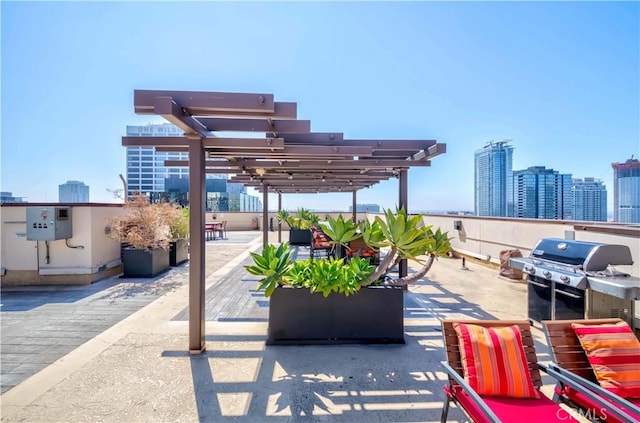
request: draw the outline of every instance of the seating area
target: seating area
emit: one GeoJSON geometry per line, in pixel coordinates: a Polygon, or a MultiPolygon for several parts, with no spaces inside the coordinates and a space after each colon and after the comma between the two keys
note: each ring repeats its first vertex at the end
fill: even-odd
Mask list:
{"type": "MultiPolygon", "coordinates": [[[[553,364],[562,373],[584,385],[588,385],[600,395],[611,402],[611,406],[628,414],[636,421],[640,421],[640,343],[626,322],[618,318],[605,319],[563,320],[543,321],[545,335],[552,354],[553,364]]],[[[592,409],[595,405],[586,397],[565,384],[558,382],[554,394],[554,399],[584,410],[592,409]]],[[[605,412],[609,417],[605,421],[616,422],[628,421],[619,417],[608,407],[605,412]]]]}
{"type": "Polygon", "coordinates": [[[530,321],[525,320],[446,320],[441,323],[447,360],[441,363],[448,375],[449,382],[444,389],[446,397],[440,421],[446,422],[451,402],[455,403],[475,422],[520,422],[526,413],[535,415],[535,421],[567,421],[567,408],[561,408],[562,403],[576,414],[592,421],[623,422],[638,422],[640,415],[637,405],[640,401],[640,343],[626,322],[619,319],[545,322],[545,329],[554,360],[548,367],[539,363],[530,321]],[[541,393],[542,379],[540,370],[552,377],[558,383],[551,398],[541,393]],[[612,358],[608,364],[593,358],[595,353],[612,358]],[[586,354],[583,348],[590,344],[600,344],[586,354]],[[600,369],[594,372],[593,366],[594,360],[599,363],[600,369]],[[627,400],[617,394],[622,392],[632,397],[627,400]],[[583,377],[591,379],[588,383],[583,377]]]}
{"type": "MultiPolygon", "coordinates": [[[[475,421],[523,421],[523,416],[538,414],[530,399],[513,399],[511,411],[499,410],[494,420],[484,415],[471,394],[462,396],[456,377],[465,380],[455,322],[506,324],[515,322],[521,330],[528,366],[539,374],[530,377],[548,412],[560,412],[552,396],[556,378],[542,374],[539,366],[552,358],[541,328],[531,326],[522,316],[526,299],[525,286],[497,278],[497,270],[469,261],[469,270],[460,270],[460,259],[440,258],[433,273],[408,289],[404,294],[405,346],[354,345],[337,347],[266,347],[269,299],[255,293],[256,281],[242,266],[249,262],[248,252],[260,250],[261,242],[255,231],[229,232],[225,242],[211,242],[207,249],[206,322],[207,352],[198,358],[185,351],[188,320],[188,267],[180,267],[134,289],[130,280],[114,279],[112,288],[105,282],[82,288],[92,292],[80,295],[86,300],[56,303],[58,314],[91,316],[80,306],[99,314],[104,307],[130,307],[129,301],[146,294],[142,287],[152,291],[164,286],[166,295],[94,339],[82,341],[82,350],[13,388],[3,396],[3,421],[41,421],[46,404],[63,404],[46,412],[51,421],[157,421],[276,422],[286,421],[371,422],[431,422],[440,420],[447,391],[455,387],[456,399],[468,406],[447,404],[446,421],[471,421],[466,409],[475,410],[475,421]],[[443,358],[458,370],[452,377],[442,369],[443,358]],[[110,399],[96,402],[96,397],[110,399]]],[[[42,313],[42,319],[50,318],[49,307],[37,307],[16,313],[12,321],[3,315],[6,324],[25,325],[24,313],[42,313]]],[[[576,411],[558,414],[568,422],[588,422],[576,411]]],[[[3,300],[5,311],[25,309],[24,299],[12,306],[7,295],[3,300]]],[[[482,396],[491,409],[506,405],[502,399],[482,396]]],[[[64,330],[75,338],[84,325],[70,325],[64,330]]],[[[59,337],[61,319],[56,318],[54,336],[59,337]]],[[[277,233],[268,233],[272,242],[277,243],[277,233]]],[[[562,410],[579,410],[563,403],[562,410]]],[[[310,248],[298,247],[303,256],[310,248]]],[[[9,326],[4,336],[15,330],[9,326]]],[[[503,368],[513,373],[511,365],[503,368]]]]}
{"type": "Polygon", "coordinates": [[[227,222],[225,219],[224,221],[218,222],[206,223],[204,227],[205,239],[207,241],[219,239],[227,239],[226,232],[226,228],[227,222]]]}
{"type": "Polygon", "coordinates": [[[334,254],[338,249],[342,249],[343,254],[339,256],[344,256],[347,260],[353,257],[359,257],[368,258],[372,265],[378,265],[380,262],[380,253],[379,249],[373,248],[366,245],[361,237],[348,242],[348,248],[333,244],[331,238],[324,232],[320,226],[315,225],[311,225],[310,229],[311,233],[310,257],[313,259],[323,257],[328,258],[330,254],[334,254]]]}

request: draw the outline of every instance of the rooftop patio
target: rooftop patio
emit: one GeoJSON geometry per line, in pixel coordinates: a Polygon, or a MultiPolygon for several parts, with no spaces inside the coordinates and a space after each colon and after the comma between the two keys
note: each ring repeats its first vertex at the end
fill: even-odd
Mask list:
{"type": "MultiPolygon", "coordinates": [[[[248,252],[261,249],[262,240],[257,232],[229,232],[227,240],[206,242],[206,335],[206,353],[191,356],[184,348],[188,335],[188,286],[187,265],[176,268],[152,281],[150,286],[166,287],[159,297],[112,327],[92,338],[2,395],[2,421],[77,421],[229,421],[262,422],[275,421],[398,422],[439,421],[446,378],[438,363],[445,358],[439,321],[446,318],[493,319],[526,319],[526,285],[500,277],[495,269],[469,262],[463,271],[459,259],[438,259],[427,278],[411,286],[404,295],[405,345],[265,346],[269,298],[255,291],[258,281],[242,268],[249,260],[248,252]]],[[[124,299],[122,288],[133,282],[116,278],[105,292],[90,292],[78,301],[9,312],[11,296],[3,303],[3,364],[7,332],[17,331],[38,313],[48,313],[54,305],[59,314],[69,313],[81,303],[90,308],[110,301],[116,305],[124,299]]],[[[535,329],[539,357],[543,363],[550,359],[542,331],[535,329]]],[[[455,407],[449,414],[450,421],[463,421],[463,415],[455,407]]],[[[276,242],[277,233],[269,233],[270,242],[276,242]]],[[[57,331],[55,322],[47,330],[57,331]]],[[[26,344],[34,338],[22,337],[26,344]]],[[[128,295],[137,297],[133,289],[128,295]]]]}

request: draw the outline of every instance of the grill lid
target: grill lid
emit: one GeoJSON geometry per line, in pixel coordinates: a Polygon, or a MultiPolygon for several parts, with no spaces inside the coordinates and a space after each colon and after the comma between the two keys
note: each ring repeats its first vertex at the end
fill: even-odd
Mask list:
{"type": "Polygon", "coordinates": [[[553,238],[543,238],[536,245],[532,251],[531,257],[555,262],[573,266],[578,266],[584,271],[602,271],[611,265],[632,265],[633,261],[629,247],[624,245],[606,244],[588,242],[553,238]]]}

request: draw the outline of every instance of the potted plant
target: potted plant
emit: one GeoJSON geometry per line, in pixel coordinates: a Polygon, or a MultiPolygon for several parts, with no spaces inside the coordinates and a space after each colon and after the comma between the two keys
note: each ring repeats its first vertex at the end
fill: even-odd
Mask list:
{"type": "Polygon", "coordinates": [[[165,204],[151,204],[145,195],[133,195],[124,206],[125,211],[123,215],[109,217],[106,222],[109,238],[120,241],[122,250],[123,271],[125,277],[149,277],[154,276],[169,268],[169,244],[170,240],[169,227],[165,204]]]}
{"type": "Polygon", "coordinates": [[[189,246],[188,235],[189,237],[189,208],[176,205],[171,205],[167,203],[162,203],[165,212],[169,227],[169,252],[170,266],[176,266],[188,260],[189,246]]]}
{"type": "Polygon", "coordinates": [[[268,245],[261,254],[251,253],[255,264],[246,266],[248,272],[261,277],[258,288],[270,298],[269,323],[267,344],[383,343],[404,343],[403,304],[403,290],[401,286],[418,280],[426,274],[437,257],[447,254],[451,248],[447,234],[422,224],[422,215],[409,217],[403,208],[395,212],[385,211],[384,218],[378,217],[372,222],[365,221],[360,225],[359,232],[343,219],[329,219],[323,225],[328,233],[335,237],[334,243],[342,244],[358,236],[368,245],[375,248],[385,248],[388,252],[378,266],[373,266],[367,258],[353,257],[347,262],[343,257],[292,262],[288,243],[278,246],[268,245]],[[394,279],[389,278],[389,272],[404,258],[422,263],[422,268],[411,276],[394,279]]]}
{"type": "Polygon", "coordinates": [[[285,210],[281,210],[275,215],[280,223],[285,223],[290,227],[289,238],[289,245],[310,245],[311,241],[311,237],[310,228],[312,224],[319,224],[319,216],[304,208],[298,208],[296,212],[292,214],[285,210]]]}

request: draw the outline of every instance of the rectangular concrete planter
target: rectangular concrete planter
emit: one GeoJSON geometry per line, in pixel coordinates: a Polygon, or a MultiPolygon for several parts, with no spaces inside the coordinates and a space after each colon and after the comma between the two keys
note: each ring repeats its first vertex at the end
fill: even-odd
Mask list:
{"type": "Polygon", "coordinates": [[[188,260],[189,244],[187,239],[178,239],[178,240],[170,242],[169,257],[170,262],[170,266],[176,266],[188,260]]]}
{"type": "Polygon", "coordinates": [[[270,297],[268,336],[267,345],[373,344],[404,344],[403,305],[403,289],[399,287],[367,287],[348,297],[342,294],[332,293],[326,298],[320,293],[312,293],[306,288],[278,287],[270,297]]]}
{"type": "Polygon", "coordinates": [[[299,245],[310,246],[312,237],[310,229],[290,229],[289,236],[289,245],[299,245]]]}
{"type": "Polygon", "coordinates": [[[124,277],[151,277],[155,276],[169,268],[169,251],[161,248],[156,248],[150,251],[130,248],[124,248],[122,251],[124,277]]]}

